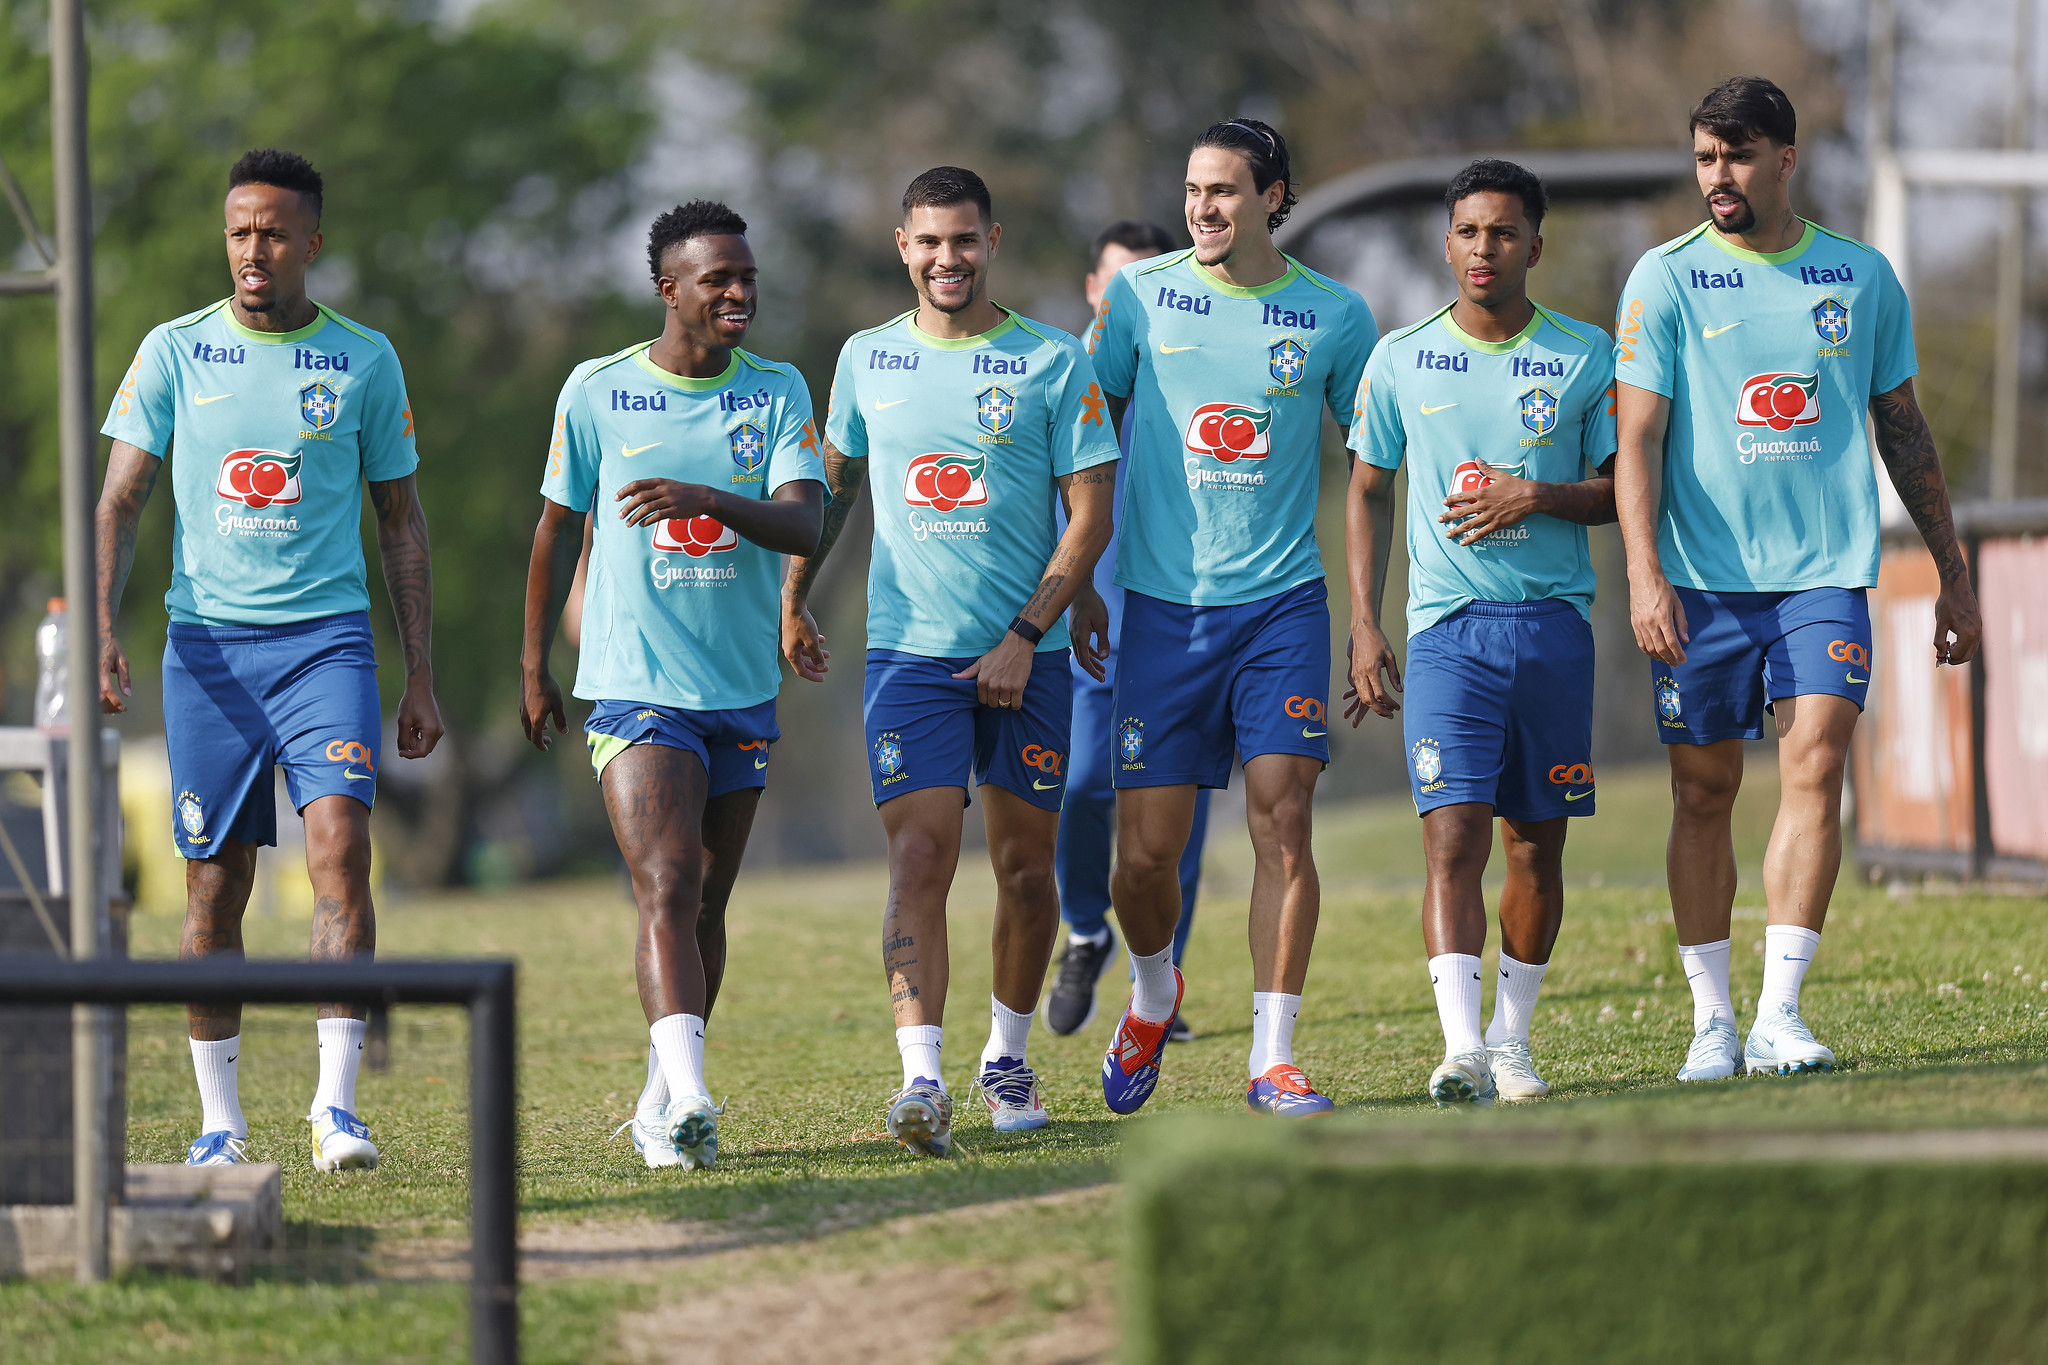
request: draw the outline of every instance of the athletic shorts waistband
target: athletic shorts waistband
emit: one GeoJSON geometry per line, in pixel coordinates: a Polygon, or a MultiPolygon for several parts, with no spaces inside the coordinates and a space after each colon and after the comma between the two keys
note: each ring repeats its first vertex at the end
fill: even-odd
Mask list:
{"type": "Polygon", "coordinates": [[[367,611],[357,611],[278,625],[203,624],[172,622],[168,624],[168,639],[220,643],[239,643],[292,638],[328,630],[369,629],[367,611]]]}
{"type": "Polygon", "coordinates": [[[1443,618],[1447,620],[1460,615],[1491,618],[1531,618],[1561,615],[1579,616],[1579,612],[1571,603],[1552,598],[1512,602],[1484,600],[1473,600],[1443,618]]]}

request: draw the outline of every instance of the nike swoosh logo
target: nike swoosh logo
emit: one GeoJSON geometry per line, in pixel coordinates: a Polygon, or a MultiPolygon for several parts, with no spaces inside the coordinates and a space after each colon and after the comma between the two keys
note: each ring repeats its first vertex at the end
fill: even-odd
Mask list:
{"type": "Polygon", "coordinates": [[[1569,802],[1591,796],[1594,794],[1591,790],[1586,792],[1574,793],[1566,792],[1565,797],[1566,801],[1569,802]]]}
{"type": "Polygon", "coordinates": [[[1802,958],[1797,958],[1790,955],[1781,955],[1782,960],[1798,962],[1810,962],[1812,959],[1802,958]]]}
{"type": "Polygon", "coordinates": [[[1190,346],[1168,346],[1162,343],[1159,348],[1162,354],[1170,354],[1200,349],[1199,344],[1190,346]]]}
{"type": "Polygon", "coordinates": [[[622,457],[629,458],[662,444],[662,442],[656,442],[641,447],[629,448],[622,444],[620,453],[622,457]]]}
{"type": "Polygon", "coordinates": [[[763,769],[767,766],[768,760],[764,758],[758,758],[754,760],[754,767],[756,770],[763,769]]]}
{"type": "Polygon", "coordinates": [[[1424,404],[1419,405],[1421,413],[1426,416],[1458,406],[1458,402],[1434,407],[1424,404]]]}
{"type": "Polygon", "coordinates": [[[232,393],[208,397],[195,396],[193,401],[195,406],[202,406],[236,396],[232,393]]]}
{"type": "Polygon", "coordinates": [[[907,397],[906,399],[893,400],[889,402],[879,402],[874,405],[877,411],[886,409],[910,401],[907,397]]]}
{"type": "Polygon", "coordinates": [[[344,768],[344,776],[350,780],[372,780],[372,774],[361,774],[355,773],[352,769],[344,768]]]}
{"type": "Polygon", "coordinates": [[[1716,328],[1702,328],[1702,339],[1710,339],[1742,325],[1742,321],[1716,328]]]}
{"type": "Polygon", "coordinates": [[[1867,683],[1868,679],[1858,679],[1850,674],[1845,674],[1846,681],[1852,684],[1859,685],[1863,685],[1867,683]]]}
{"type": "Polygon", "coordinates": [[[1047,783],[1040,781],[1034,780],[1034,789],[1043,791],[1055,789],[1061,784],[1057,783],[1047,783]]]}
{"type": "Polygon", "coordinates": [[[228,1064],[234,1064],[238,1059],[238,1053],[226,1059],[228,1064]]]}
{"type": "Polygon", "coordinates": [[[1303,728],[1301,732],[1302,737],[1307,738],[1321,737],[1326,735],[1327,731],[1313,731],[1303,728]]]}

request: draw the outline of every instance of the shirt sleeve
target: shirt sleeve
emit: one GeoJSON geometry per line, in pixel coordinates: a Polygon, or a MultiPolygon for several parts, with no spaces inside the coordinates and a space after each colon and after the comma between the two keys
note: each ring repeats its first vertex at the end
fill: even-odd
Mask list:
{"type": "Polygon", "coordinates": [[[1107,414],[1107,401],[1088,355],[1069,343],[1061,348],[1068,361],[1051,414],[1050,444],[1054,476],[1059,477],[1120,458],[1119,446],[1107,414]]]}
{"type": "Polygon", "coordinates": [[[1362,298],[1353,294],[1344,310],[1344,325],[1338,337],[1340,350],[1329,371],[1325,396],[1330,412],[1340,426],[1351,426],[1358,405],[1356,399],[1362,391],[1364,374],[1378,340],[1376,320],[1362,298]]]}
{"type": "Polygon", "coordinates": [[[1917,374],[1918,368],[1912,328],[1910,302],[1889,261],[1880,255],[1880,284],[1877,301],[1877,327],[1875,335],[1871,396],[1889,392],[1917,374]]]}
{"type": "Polygon", "coordinates": [[[101,433],[112,439],[126,442],[161,458],[168,453],[175,425],[176,382],[171,363],[171,340],[161,326],[146,335],[112,403],[101,433]]]}
{"type": "Polygon", "coordinates": [[[382,347],[378,372],[369,386],[359,427],[359,451],[365,480],[379,482],[403,478],[419,466],[413,418],[398,357],[387,341],[382,347]]]}
{"type": "Polygon", "coordinates": [[[778,414],[764,489],[769,496],[786,484],[802,480],[814,480],[824,485],[825,478],[820,442],[813,418],[813,412],[808,386],[799,373],[788,376],[788,392],[778,414]]]}
{"type": "Polygon", "coordinates": [[[1096,380],[1106,394],[1127,399],[1134,389],[1143,322],[1141,303],[1127,272],[1133,267],[1127,267],[1113,278],[1105,291],[1087,338],[1087,353],[1096,380]]]}
{"type": "Polygon", "coordinates": [[[864,459],[869,454],[864,416],[860,409],[852,341],[850,339],[840,352],[828,401],[826,435],[832,445],[847,458],[864,459]]]}
{"type": "Polygon", "coordinates": [[[1615,346],[1616,379],[1670,398],[1675,389],[1675,373],[1682,321],[1678,302],[1661,256],[1654,252],[1645,255],[1632,271],[1618,306],[1615,346]]]}
{"type": "Polygon", "coordinates": [[[597,482],[600,454],[594,426],[583,392],[584,371],[581,366],[571,376],[557,399],[546,470],[541,487],[543,496],[576,512],[587,512],[591,506],[597,482]]]}
{"type": "Polygon", "coordinates": [[[1346,444],[1368,463],[1380,468],[1399,469],[1405,458],[1406,438],[1389,346],[1384,341],[1375,347],[1359,382],[1346,444]]]}
{"type": "Polygon", "coordinates": [[[1599,348],[1589,359],[1587,383],[1599,385],[1600,390],[1587,406],[1582,425],[1582,456],[1589,467],[1597,469],[1618,451],[1616,418],[1617,398],[1615,384],[1614,353],[1611,348],[1599,348]]]}

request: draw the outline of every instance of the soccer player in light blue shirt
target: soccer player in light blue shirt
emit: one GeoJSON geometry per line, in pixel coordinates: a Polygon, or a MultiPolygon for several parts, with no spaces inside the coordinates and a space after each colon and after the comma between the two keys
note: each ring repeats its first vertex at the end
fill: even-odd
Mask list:
{"type": "Polygon", "coordinates": [[[1790,205],[1797,117],[1782,90],[1761,77],[1734,77],[1709,92],[1689,118],[1699,184],[1710,218],[1694,230],[1645,254],[1630,276],[1617,315],[1618,440],[1616,490],[1637,643],[1650,656],[1653,711],[1671,763],[1675,799],[1668,865],[1681,960],[1695,996],[1695,1036],[1678,1080],[1831,1069],[1834,1057],[1802,1020],[1798,993],[1817,946],[1840,859],[1840,800],[1844,765],[1874,664],[1866,594],[1878,572],[1877,490],[1863,424],[1868,411],[1879,455],[1942,575],[1931,643],[1937,663],[1965,663],[1982,634],[1978,607],[1952,523],[1942,468],[1914,394],[1915,359],[1908,300],[1881,253],[1797,217],[1790,205]],[[1747,1045],[1738,1046],[1729,980],[1729,925],[1737,879],[1729,816],[1742,779],[1744,739],[1757,739],[1767,710],[1779,735],[1780,806],[1764,868],[1768,916],[1762,989],[1747,1045]]]}
{"type": "Polygon", "coordinates": [[[1076,338],[993,303],[987,277],[1002,240],[985,183],[969,169],[938,166],[910,182],[895,240],[920,306],[847,341],[840,354],[827,421],[826,467],[834,500],[816,554],[793,559],[784,590],[783,651],[801,677],[822,679],[827,655],[807,607],[810,587],[863,483],[871,483],[875,502],[863,708],[872,790],[888,837],[891,885],[882,946],[904,1079],[887,1112],[887,1129],[910,1151],[942,1157],[950,1152],[952,1107],[939,1063],[949,966],[945,915],[971,782],[979,778],[997,893],[991,1026],[977,1081],[997,1131],[1036,1130],[1048,1121],[1026,1049],[1059,918],[1053,860],[1069,750],[1071,713],[1066,608],[1074,609],[1073,653],[1099,678],[1107,649],[1105,608],[1087,580],[1109,536],[1117,445],[1094,371],[1076,338]],[[1068,525],[1056,530],[1054,500],[1065,502],[1068,525]]]}
{"type": "MultiPolygon", "coordinates": [[[[270,148],[245,154],[230,171],[224,226],[234,294],[150,332],[118,390],[102,432],[114,441],[97,517],[101,706],[124,712],[129,665],[112,631],[133,557],[140,514],[167,463],[176,513],[162,705],[174,796],[174,841],[189,865],[184,943],[190,956],[237,953],[259,845],[276,845],[273,766],[283,766],[289,797],[304,820],[308,871],[317,904],[311,946],[316,961],[369,957],[375,945],[368,819],[377,781],[382,729],[360,530],[362,485],[368,484],[407,677],[396,720],[399,756],[417,759],[432,751],[442,733],[431,670],[431,575],[426,523],[416,497],[414,423],[399,361],[388,340],[306,297],[305,272],[322,247],[323,178],[303,157],[270,148]]],[[[310,1112],[312,1162],[320,1171],[375,1167],[379,1152],[355,1110],[355,1082],[366,1026],[360,1005],[322,1004],[318,1024],[320,1074],[310,1112]]],[[[240,1006],[189,1006],[192,1055],[202,1100],[201,1136],[190,1145],[189,1165],[239,1163],[250,1133],[239,1104],[240,1006]]]]}
{"type": "Polygon", "coordinates": [[[758,303],[758,274],[742,217],[723,204],[699,200],[660,215],[649,230],[649,266],[665,310],[661,336],[574,368],[557,403],[527,584],[521,721],[532,744],[545,751],[567,716],[547,661],[589,522],[592,529],[575,694],[595,704],[585,735],[638,904],[637,983],[650,1035],[647,1082],[626,1126],[647,1167],[711,1168],[717,1155],[717,1115],[704,1074],[705,1031],[726,968],[726,912],[777,738],[779,557],[815,547],[822,521],[823,475],[808,388],[795,368],[741,350],[758,303]]]}
{"type": "Polygon", "coordinates": [[[1568,816],[1592,814],[1593,639],[1589,621],[1595,583],[1585,527],[1614,519],[1610,464],[1615,449],[1611,342],[1599,328],[1554,314],[1528,298],[1527,272],[1541,259],[1545,188],[1534,174],[1507,161],[1476,160],[1448,185],[1445,248],[1460,294],[1449,307],[1380,341],[1360,385],[1349,442],[1357,454],[1347,506],[1347,561],[1353,592],[1350,722],[1403,710],[1409,777],[1423,825],[1428,878],[1423,927],[1446,1052],[1428,1087],[1439,1106],[1547,1095],[1530,1053],[1529,1024],[1563,914],[1562,856],[1568,816]],[[1396,469],[1408,469],[1409,594],[1406,687],[1379,622],[1396,469]],[[1507,857],[1500,900],[1502,939],[1493,1022],[1480,1033],[1481,959],[1487,928],[1482,883],[1497,816],[1507,857]]]}

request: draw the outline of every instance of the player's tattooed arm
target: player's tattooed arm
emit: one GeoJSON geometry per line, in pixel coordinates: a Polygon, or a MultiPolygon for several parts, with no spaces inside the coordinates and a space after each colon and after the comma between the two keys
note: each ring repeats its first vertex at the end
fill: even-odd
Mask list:
{"type": "Polygon", "coordinates": [[[549,670],[549,660],[557,628],[570,592],[581,551],[588,515],[543,497],[541,517],[535,531],[526,587],[521,660],[521,723],[528,740],[544,752],[551,747],[548,724],[552,718],[556,733],[567,732],[567,720],[561,689],[549,670]]]}
{"type": "Polygon", "coordinates": [[[406,680],[397,715],[398,751],[403,758],[420,758],[432,752],[444,732],[434,693],[431,657],[432,615],[432,568],[427,522],[417,495],[416,476],[409,474],[399,479],[369,482],[368,487],[376,516],[380,558],[405,658],[406,680]]]}
{"type": "Polygon", "coordinates": [[[1447,527],[1446,538],[1466,547],[1493,533],[1506,529],[1537,513],[1585,525],[1607,524],[1616,520],[1611,456],[1591,478],[1567,484],[1531,480],[1478,460],[1489,481],[1478,489],[1455,491],[1444,499],[1445,510],[1436,520],[1447,527]]]}
{"type": "Polygon", "coordinates": [[[1351,604],[1351,617],[1346,715],[1355,729],[1368,711],[1389,718],[1401,707],[1396,695],[1402,688],[1400,666],[1379,622],[1393,536],[1395,473],[1354,456],[1345,506],[1346,564],[1351,604]]]}
{"type": "Polygon", "coordinates": [[[1938,662],[1964,664],[1976,653],[1983,628],[1966,557],[1956,535],[1944,473],[1910,378],[1894,389],[1873,398],[1870,408],[1879,452],[1896,490],[1935,560],[1942,584],[1936,604],[1934,647],[1938,662]]]}
{"type": "Polygon", "coordinates": [[[161,459],[125,441],[114,441],[102,493],[95,512],[96,578],[100,704],[104,713],[123,713],[131,690],[128,662],[116,639],[114,623],[132,566],[141,515],[161,468],[161,459]]]}
{"type": "Polygon", "coordinates": [[[783,588],[781,633],[783,654],[799,677],[815,682],[821,681],[828,670],[829,650],[808,608],[808,597],[819,571],[844,528],[868,476],[868,459],[845,456],[828,438],[823,438],[821,456],[832,501],[824,509],[815,549],[810,554],[790,556],[783,588]]]}

